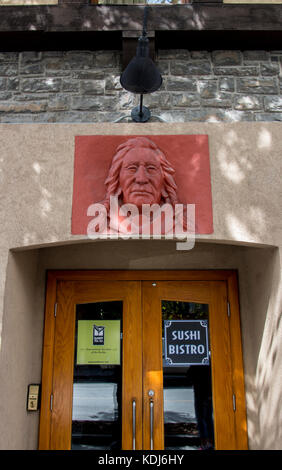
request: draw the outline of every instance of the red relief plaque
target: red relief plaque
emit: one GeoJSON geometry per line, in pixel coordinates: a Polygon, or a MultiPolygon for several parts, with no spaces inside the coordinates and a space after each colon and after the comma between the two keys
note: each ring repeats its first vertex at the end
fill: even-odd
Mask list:
{"type": "MultiPolygon", "coordinates": [[[[130,210],[138,221],[144,221],[145,215],[140,216],[142,208],[157,207],[162,209],[171,208],[171,213],[175,214],[175,208],[195,204],[195,234],[209,234],[213,232],[212,199],[208,139],[208,135],[152,135],[148,136],[96,135],[94,136],[76,136],[75,143],[74,177],[73,190],[72,221],[72,234],[77,235],[87,234],[95,212],[96,204],[107,213],[107,226],[111,225],[110,214],[110,205],[115,197],[116,207],[123,209],[122,217],[126,218],[126,211],[130,210]]],[[[96,230],[102,231],[98,224],[96,230]]]]}

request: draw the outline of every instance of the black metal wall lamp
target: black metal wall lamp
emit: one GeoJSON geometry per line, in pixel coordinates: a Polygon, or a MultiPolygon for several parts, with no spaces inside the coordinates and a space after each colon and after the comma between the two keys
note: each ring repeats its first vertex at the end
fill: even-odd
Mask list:
{"type": "Polygon", "coordinates": [[[159,71],[149,55],[149,40],[147,36],[147,26],[148,6],[144,7],[143,29],[142,34],[139,38],[135,57],[131,60],[126,68],[123,72],[120,78],[120,82],[123,88],[130,92],[140,95],[140,104],[132,109],[131,116],[134,122],[146,122],[150,119],[151,115],[150,111],[147,107],[143,106],[143,95],[146,94],[152,93],[158,90],[162,84],[162,77],[159,71]]]}

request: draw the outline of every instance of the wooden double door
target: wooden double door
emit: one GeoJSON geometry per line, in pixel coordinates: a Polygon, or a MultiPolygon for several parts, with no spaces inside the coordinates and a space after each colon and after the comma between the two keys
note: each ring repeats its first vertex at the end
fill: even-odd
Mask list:
{"type": "Polygon", "coordinates": [[[231,271],[146,272],[98,271],[49,272],[46,300],[39,449],[103,449],[146,450],[177,449],[181,450],[200,449],[247,449],[247,440],[242,359],[236,273],[231,271]]]}

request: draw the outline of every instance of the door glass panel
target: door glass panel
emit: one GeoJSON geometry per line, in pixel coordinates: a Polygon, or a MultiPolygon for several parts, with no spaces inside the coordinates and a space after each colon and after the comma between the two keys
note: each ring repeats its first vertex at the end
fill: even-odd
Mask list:
{"type": "Polygon", "coordinates": [[[122,371],[122,301],[110,301],[76,305],[75,349],[73,387],[72,432],[72,449],[121,449],[121,423],[122,371]]]}
{"type": "Polygon", "coordinates": [[[210,450],[214,449],[214,434],[212,400],[211,373],[211,357],[209,345],[208,318],[208,305],[204,304],[167,300],[162,302],[163,371],[164,405],[165,449],[193,450],[199,449],[210,450]]]}

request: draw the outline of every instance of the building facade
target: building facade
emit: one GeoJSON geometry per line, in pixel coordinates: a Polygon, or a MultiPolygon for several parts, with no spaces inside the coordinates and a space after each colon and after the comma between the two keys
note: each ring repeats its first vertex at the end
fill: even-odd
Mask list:
{"type": "MultiPolygon", "coordinates": [[[[165,322],[187,321],[179,335],[189,336],[188,321],[208,320],[209,365],[211,369],[213,419],[212,444],[217,449],[279,450],[282,446],[281,398],[281,150],[282,84],[281,5],[235,4],[197,2],[183,5],[151,5],[148,14],[148,33],[152,56],[162,75],[163,83],[159,91],[144,96],[144,104],[149,107],[152,117],[148,123],[132,123],[131,109],[138,104],[139,97],[122,89],[119,76],[135,52],[137,40],[142,30],[144,5],[100,5],[64,2],[51,6],[4,6],[0,22],[1,47],[0,60],[1,202],[1,263],[0,448],[12,450],[89,448],[106,449],[188,449],[200,447],[200,425],[196,409],[185,408],[196,389],[195,380],[188,374],[198,362],[180,362],[175,368],[164,363],[165,345],[169,348],[168,336],[164,336],[165,322]],[[77,136],[134,137],[167,138],[176,144],[181,136],[208,136],[213,230],[196,234],[193,249],[179,249],[177,239],[90,239],[87,233],[72,233],[77,136]],[[79,363],[81,321],[96,321],[96,327],[119,327],[116,343],[119,355],[107,362],[104,357],[79,363]],[[38,406],[36,391],[28,386],[40,384],[38,406]],[[86,419],[83,399],[92,410],[86,419]],[[98,303],[107,313],[97,313],[98,303]]],[[[179,148],[179,162],[186,150],[179,148]]],[[[91,177],[85,170],[85,182],[91,177]]]]}

